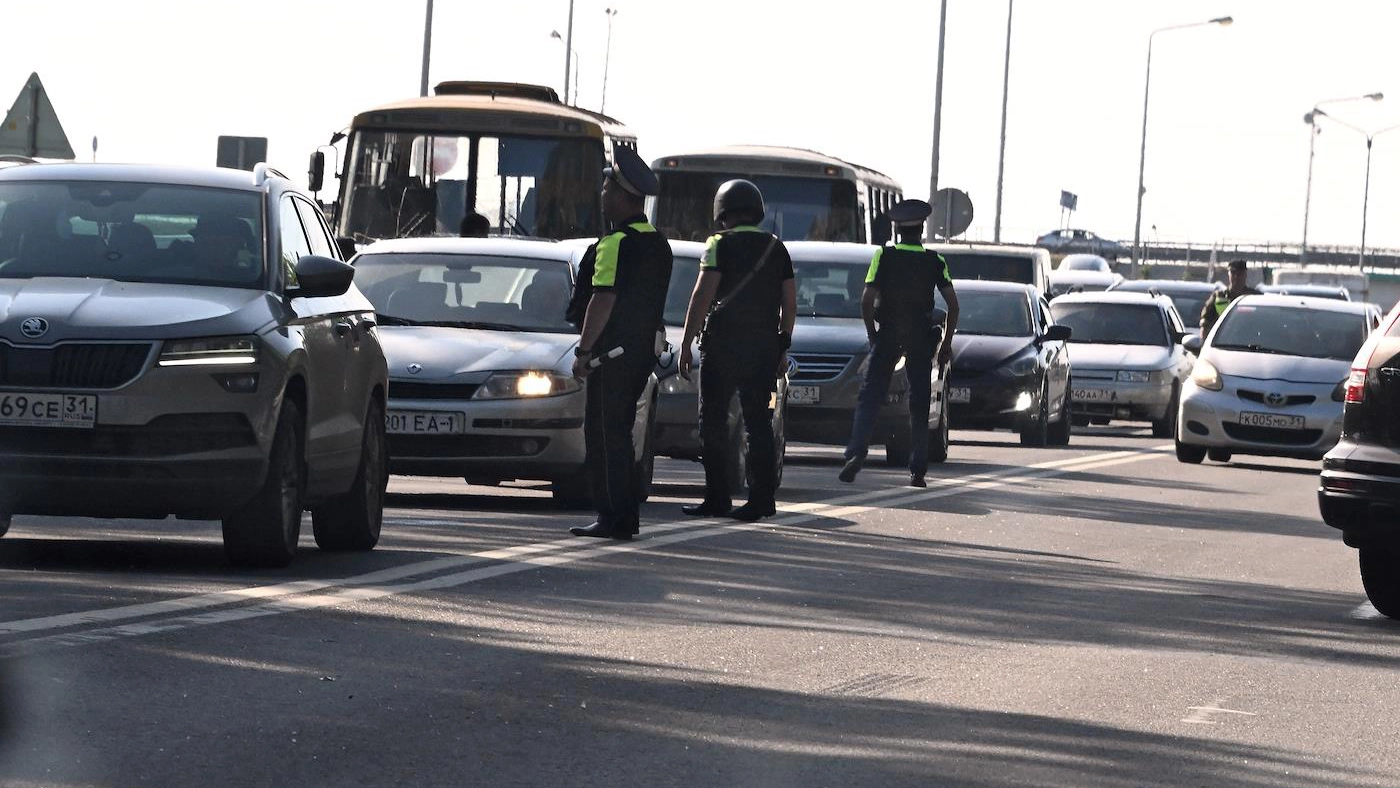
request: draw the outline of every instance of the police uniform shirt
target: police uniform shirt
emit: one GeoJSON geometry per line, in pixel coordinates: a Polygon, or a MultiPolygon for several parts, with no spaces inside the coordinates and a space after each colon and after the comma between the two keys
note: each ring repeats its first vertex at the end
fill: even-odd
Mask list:
{"type": "Polygon", "coordinates": [[[939,254],[919,245],[896,244],[878,249],[871,262],[865,282],[880,289],[880,305],[876,318],[883,324],[907,325],[912,322],[927,324],[935,306],[935,296],[938,288],[952,283],[946,260],[939,254]]]}
{"type": "Polygon", "coordinates": [[[619,345],[635,352],[651,352],[654,347],[656,332],[661,326],[673,261],[669,242],[641,215],[636,215],[619,225],[619,229],[603,238],[594,246],[591,285],[594,292],[614,292],[616,300],[608,322],[594,351],[604,353],[619,345]]]}
{"type": "Polygon", "coordinates": [[[717,271],[722,275],[716,301],[724,307],[712,313],[706,323],[705,335],[730,337],[740,341],[747,336],[776,335],[779,327],[778,317],[784,281],[794,279],[793,264],[786,247],[771,234],[754,226],[739,226],[714,235],[708,239],[700,264],[701,272],[717,271]],[[772,247],[762,268],[744,284],[744,279],[759,262],[771,243],[772,247]]]}

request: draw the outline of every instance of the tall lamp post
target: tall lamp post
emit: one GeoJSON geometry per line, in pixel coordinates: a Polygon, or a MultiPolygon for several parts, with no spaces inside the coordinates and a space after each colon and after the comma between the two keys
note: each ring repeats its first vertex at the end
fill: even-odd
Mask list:
{"type": "Polygon", "coordinates": [[[433,5],[433,0],[426,0],[426,8],[420,90],[420,96],[428,97],[429,68],[432,33],[433,5]]]}
{"type": "MultiPolygon", "coordinates": [[[[578,92],[578,68],[577,64],[578,56],[577,51],[566,43],[566,62],[572,57],[573,65],[572,73],[573,83],[573,105],[577,106],[578,92]]],[[[566,65],[566,80],[564,84],[564,102],[567,106],[570,102],[569,72],[569,68],[566,65]]],[[[567,40],[556,30],[551,31],[551,38],[562,41],[567,40]]]]}
{"type": "Polygon", "coordinates": [[[1312,111],[1304,115],[1304,122],[1310,126],[1310,139],[1307,182],[1305,193],[1305,206],[1302,237],[1300,249],[1300,263],[1307,262],[1309,215],[1310,217],[1310,200],[1316,136],[1321,132],[1316,123],[1317,116],[1332,117],[1321,111],[1320,106],[1360,100],[1380,101],[1384,98],[1383,93],[1377,92],[1359,96],[1331,99],[1320,101],[1315,104],[1312,111]]]}
{"type": "Polygon", "coordinates": [[[994,243],[1001,243],[1001,227],[1005,153],[1008,97],[1009,93],[1009,73],[1012,27],[1012,17],[1014,0],[1008,0],[1008,10],[1007,33],[1005,53],[1003,95],[998,166],[996,201],[994,228],[994,243]]]}
{"type": "MultiPolygon", "coordinates": [[[[947,6],[947,0],[942,0],[940,12],[937,56],[935,96],[933,127],[930,186],[928,201],[934,203],[938,190],[940,153],[941,113],[947,6]]],[[[937,219],[931,215],[926,224],[926,237],[934,238],[937,219]]]]}
{"type": "Polygon", "coordinates": [[[599,114],[605,114],[607,81],[608,79],[613,17],[617,16],[618,10],[614,8],[605,8],[605,12],[608,22],[607,44],[605,50],[605,59],[600,106],[599,114]]]}
{"type": "Polygon", "coordinates": [[[1141,255],[1141,229],[1143,200],[1144,192],[1145,154],[1151,67],[1151,60],[1153,39],[1157,33],[1211,25],[1229,26],[1234,21],[1230,15],[1201,22],[1164,27],[1151,32],[1148,45],[1144,91],[1144,104],[1140,153],[1139,176],[1137,195],[1135,224],[1130,277],[1137,278],[1138,266],[1141,255]]]}
{"type": "Polygon", "coordinates": [[[1320,110],[1314,110],[1315,114],[1321,115],[1344,127],[1355,131],[1363,136],[1366,142],[1366,163],[1363,196],[1363,211],[1360,246],[1358,260],[1358,270],[1364,273],[1369,195],[1369,179],[1371,167],[1371,156],[1374,139],[1380,135],[1400,128],[1400,124],[1384,128],[1374,132],[1368,132],[1354,125],[1338,119],[1320,110]]]}

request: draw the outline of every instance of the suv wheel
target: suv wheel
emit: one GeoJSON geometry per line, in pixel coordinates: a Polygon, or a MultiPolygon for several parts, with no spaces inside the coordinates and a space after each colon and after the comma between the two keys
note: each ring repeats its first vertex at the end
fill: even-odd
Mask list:
{"type": "Polygon", "coordinates": [[[1221,448],[1213,448],[1208,450],[1207,454],[1208,458],[1214,462],[1223,463],[1227,463],[1231,461],[1232,457],[1232,453],[1230,450],[1221,448]]]}
{"type": "Polygon", "coordinates": [[[1070,411],[1069,387],[1067,385],[1065,396],[1061,406],[1060,418],[1049,430],[1047,438],[1050,445],[1059,446],[1067,446],[1070,442],[1074,424],[1070,411]]]}
{"type": "Polygon", "coordinates": [[[1179,462],[1190,464],[1201,464],[1206,457],[1207,449],[1203,447],[1185,444],[1178,440],[1175,443],[1175,448],[1176,456],[1179,462]]]}
{"type": "Polygon", "coordinates": [[[1361,548],[1358,552],[1361,579],[1368,598],[1373,606],[1382,614],[1390,618],[1400,619],[1400,555],[1381,548],[1361,548]]]}
{"type": "Polygon", "coordinates": [[[297,404],[289,400],[284,403],[276,425],[266,478],[251,500],[222,520],[223,542],[226,555],[232,563],[243,566],[268,567],[283,567],[289,565],[295,554],[300,533],[304,479],[302,443],[303,419],[297,404]]]}
{"type": "Polygon", "coordinates": [[[374,548],[380,537],[386,488],[388,479],[384,407],[377,400],[372,402],[366,416],[360,463],[352,485],[346,492],[329,500],[312,511],[313,532],[317,546],[326,551],[368,551],[374,548]]]}
{"type": "Polygon", "coordinates": [[[1174,384],[1166,411],[1161,420],[1152,420],[1152,437],[1157,438],[1166,438],[1175,436],[1177,416],[1179,409],[1179,387],[1174,384]]]}

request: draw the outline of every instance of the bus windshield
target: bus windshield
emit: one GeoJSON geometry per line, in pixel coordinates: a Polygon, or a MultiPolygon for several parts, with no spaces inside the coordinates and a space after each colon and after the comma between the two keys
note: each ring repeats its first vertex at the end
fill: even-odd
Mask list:
{"type": "Polygon", "coordinates": [[[659,173],[659,193],[656,199],[655,224],[660,231],[673,239],[703,241],[716,230],[713,217],[713,199],[720,185],[731,179],[744,178],[753,182],[763,194],[766,211],[761,227],[784,240],[864,241],[863,224],[855,184],[847,180],[731,173],[673,171],[659,173]]]}
{"type": "Polygon", "coordinates": [[[599,140],[584,138],[545,138],[473,134],[451,135],[379,130],[357,130],[352,136],[338,224],[338,235],[362,242],[385,238],[440,235],[457,236],[464,216],[473,211],[487,217],[493,234],[530,236],[557,239],[600,235],[602,228],[601,199],[603,148],[599,140]]]}

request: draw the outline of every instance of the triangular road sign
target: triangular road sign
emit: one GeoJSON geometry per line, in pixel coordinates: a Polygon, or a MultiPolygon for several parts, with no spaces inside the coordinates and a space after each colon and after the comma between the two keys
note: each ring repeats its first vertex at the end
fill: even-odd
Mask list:
{"type": "Polygon", "coordinates": [[[41,83],[35,72],[28,80],[0,126],[0,154],[72,160],[75,154],[41,83]]]}

